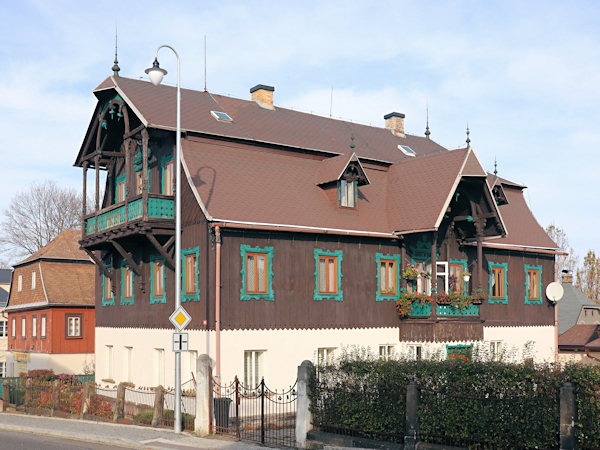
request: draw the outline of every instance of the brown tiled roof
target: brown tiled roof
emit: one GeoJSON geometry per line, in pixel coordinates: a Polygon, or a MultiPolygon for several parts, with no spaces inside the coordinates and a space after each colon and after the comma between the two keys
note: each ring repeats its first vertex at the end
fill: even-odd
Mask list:
{"type": "Polygon", "coordinates": [[[89,260],[89,258],[85,252],[81,250],[78,241],[81,237],[81,230],[65,230],[45,246],[30,256],[15,265],[15,267],[34,261],[41,258],[51,258],[83,260],[89,260]]]}
{"type": "Polygon", "coordinates": [[[558,336],[559,347],[583,347],[588,345],[595,346],[600,342],[596,342],[599,338],[599,333],[600,325],[590,324],[577,324],[558,336]]]}

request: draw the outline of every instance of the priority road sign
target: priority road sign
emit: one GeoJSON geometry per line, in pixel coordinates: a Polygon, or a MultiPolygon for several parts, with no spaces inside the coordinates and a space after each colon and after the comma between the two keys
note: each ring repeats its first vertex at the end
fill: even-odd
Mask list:
{"type": "Polygon", "coordinates": [[[178,306],[180,307],[176,308],[169,318],[170,321],[175,327],[178,331],[183,331],[188,324],[191,320],[191,316],[185,310],[182,306],[178,306]]]}
{"type": "Polygon", "coordinates": [[[175,352],[188,351],[189,338],[189,334],[187,333],[179,333],[175,332],[174,334],[173,332],[173,351],[175,352]]]}

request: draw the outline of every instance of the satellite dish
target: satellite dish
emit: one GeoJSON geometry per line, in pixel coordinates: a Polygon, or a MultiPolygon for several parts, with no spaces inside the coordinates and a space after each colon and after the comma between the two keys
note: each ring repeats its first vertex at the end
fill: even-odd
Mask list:
{"type": "Polygon", "coordinates": [[[564,290],[561,284],[557,282],[553,282],[548,284],[546,288],[546,296],[551,302],[556,303],[561,300],[564,294],[564,290]]]}

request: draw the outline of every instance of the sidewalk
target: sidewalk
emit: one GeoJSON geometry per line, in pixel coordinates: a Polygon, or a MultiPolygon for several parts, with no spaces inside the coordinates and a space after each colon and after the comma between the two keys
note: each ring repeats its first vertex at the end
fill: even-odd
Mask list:
{"type": "Polygon", "coordinates": [[[54,418],[12,413],[0,413],[0,430],[7,430],[38,434],[84,441],[101,443],[133,448],[187,449],[192,447],[196,448],[217,449],[254,449],[265,448],[253,444],[215,437],[201,438],[187,432],[177,434],[171,430],[131,425],[125,425],[83,420],[54,418]]]}

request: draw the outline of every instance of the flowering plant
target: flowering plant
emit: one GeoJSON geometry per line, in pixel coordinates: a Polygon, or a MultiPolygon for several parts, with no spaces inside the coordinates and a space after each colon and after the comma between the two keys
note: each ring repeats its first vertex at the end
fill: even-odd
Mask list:
{"type": "Polygon", "coordinates": [[[405,279],[409,279],[409,278],[413,279],[417,277],[420,273],[416,267],[412,264],[407,264],[401,274],[401,276],[405,279]]]}
{"type": "Polygon", "coordinates": [[[463,310],[469,306],[473,304],[473,298],[470,296],[465,296],[457,291],[447,293],[440,293],[436,295],[436,301],[438,304],[449,305],[456,308],[463,310]]]}
{"type": "Polygon", "coordinates": [[[411,293],[403,291],[399,296],[396,302],[396,308],[398,311],[401,319],[408,317],[412,311],[413,307],[413,303],[419,303],[421,307],[426,303],[431,303],[433,298],[425,294],[415,293],[411,293]]]}

